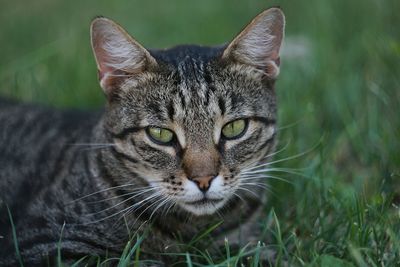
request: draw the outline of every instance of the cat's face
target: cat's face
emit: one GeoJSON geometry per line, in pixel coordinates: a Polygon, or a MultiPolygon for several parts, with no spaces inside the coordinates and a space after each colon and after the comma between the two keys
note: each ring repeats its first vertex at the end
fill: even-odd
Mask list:
{"type": "MultiPolygon", "coordinates": [[[[146,194],[150,197],[154,196],[155,206],[176,205],[196,215],[212,214],[227,203],[232,197],[240,195],[240,188],[247,183],[241,175],[242,171],[257,164],[267,155],[272,152],[276,130],[276,103],[273,85],[279,70],[279,51],[283,34],[284,19],[280,9],[270,9],[261,14],[226,48],[205,48],[190,46],[183,46],[167,51],[157,51],[150,53],[127,35],[119,26],[104,18],[96,19],[92,26],[92,41],[100,73],[100,82],[109,100],[105,121],[106,131],[110,133],[120,160],[131,174],[131,179],[143,179],[153,188],[146,194]]],[[[127,183],[133,181],[121,181],[127,183]]]]}

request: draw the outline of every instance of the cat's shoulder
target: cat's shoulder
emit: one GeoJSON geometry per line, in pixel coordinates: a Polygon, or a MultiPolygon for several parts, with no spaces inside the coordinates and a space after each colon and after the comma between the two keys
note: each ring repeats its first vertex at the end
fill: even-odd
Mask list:
{"type": "Polygon", "coordinates": [[[4,97],[0,97],[0,120],[8,120],[11,116],[15,122],[19,118],[24,119],[24,123],[29,123],[29,120],[36,121],[56,120],[61,123],[58,124],[67,128],[79,124],[86,122],[97,122],[103,112],[103,109],[94,109],[96,110],[73,108],[58,108],[38,103],[26,102],[4,97]]]}

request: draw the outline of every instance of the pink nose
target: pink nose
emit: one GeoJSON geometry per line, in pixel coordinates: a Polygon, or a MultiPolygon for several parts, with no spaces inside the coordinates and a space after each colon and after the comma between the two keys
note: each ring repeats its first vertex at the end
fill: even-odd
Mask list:
{"type": "Polygon", "coordinates": [[[216,177],[214,176],[205,176],[201,177],[198,177],[190,179],[195,182],[201,191],[206,192],[209,188],[213,179],[216,177]]]}

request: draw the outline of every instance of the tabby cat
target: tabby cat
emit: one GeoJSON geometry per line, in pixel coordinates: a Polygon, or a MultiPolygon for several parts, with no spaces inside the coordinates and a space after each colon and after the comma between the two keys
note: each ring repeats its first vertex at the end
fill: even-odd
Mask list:
{"type": "Polygon", "coordinates": [[[266,164],[274,149],[276,130],[276,102],[274,84],[279,72],[280,59],[279,54],[284,32],[284,16],[280,8],[271,8],[259,14],[229,45],[213,47],[184,45],[165,50],[147,50],[131,37],[119,25],[104,17],[95,18],[91,26],[91,41],[98,69],[100,85],[107,99],[107,105],[104,111],[57,110],[0,99],[0,266],[14,266],[23,262],[25,266],[39,266],[54,261],[59,249],[63,261],[73,262],[86,255],[118,256],[133,235],[148,233],[141,245],[141,259],[156,259],[167,264],[170,258],[160,253],[168,251],[179,251],[179,245],[186,242],[208,227],[222,221],[213,233],[215,244],[221,244],[226,237],[231,244],[243,245],[258,240],[258,219],[265,194],[260,178],[256,175],[266,164]],[[15,230],[19,254],[14,243],[13,230],[15,230]]]}

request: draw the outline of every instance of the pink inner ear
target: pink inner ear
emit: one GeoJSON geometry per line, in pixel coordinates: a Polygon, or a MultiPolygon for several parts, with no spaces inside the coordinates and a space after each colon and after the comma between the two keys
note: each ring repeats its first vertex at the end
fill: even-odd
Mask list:
{"type": "Polygon", "coordinates": [[[98,70],[98,74],[100,86],[101,86],[106,94],[108,94],[110,93],[112,89],[112,85],[114,81],[115,80],[111,78],[113,77],[109,77],[106,72],[101,72],[103,71],[98,70]]]}
{"type": "Polygon", "coordinates": [[[103,45],[105,41],[106,40],[98,39],[96,45],[94,48],[96,56],[98,67],[98,78],[101,86],[106,94],[109,94],[113,89],[118,82],[117,79],[118,77],[114,76],[118,70],[112,67],[109,63],[113,61],[114,60],[115,62],[115,59],[111,58],[109,54],[105,51],[101,45],[103,45]]]}
{"type": "Polygon", "coordinates": [[[110,60],[110,57],[104,49],[100,46],[104,42],[100,42],[99,45],[94,48],[95,50],[98,64],[99,80],[103,79],[106,75],[107,73],[111,73],[115,71],[116,70],[106,64],[111,61],[110,60]]]}
{"type": "Polygon", "coordinates": [[[105,68],[103,64],[99,64],[98,74],[98,78],[101,86],[106,93],[111,89],[111,86],[114,82],[112,75],[113,70],[110,68],[105,68]]]}
{"type": "Polygon", "coordinates": [[[106,53],[102,48],[98,47],[97,48],[96,47],[98,59],[97,57],[98,63],[98,77],[100,85],[103,89],[106,94],[109,94],[113,89],[115,86],[117,82],[116,78],[118,78],[113,75],[116,74],[117,70],[112,67],[107,65],[107,63],[110,59],[106,53]]]}

